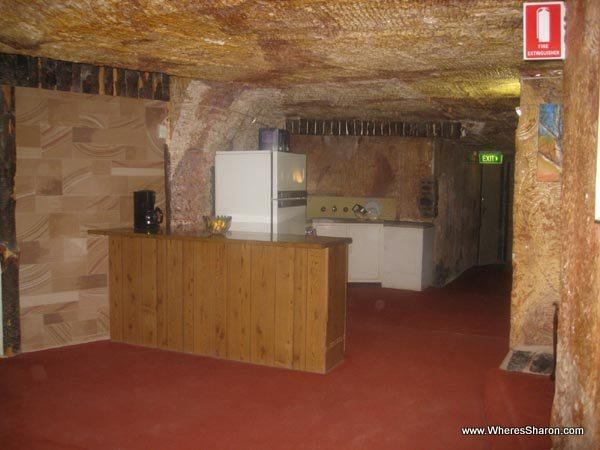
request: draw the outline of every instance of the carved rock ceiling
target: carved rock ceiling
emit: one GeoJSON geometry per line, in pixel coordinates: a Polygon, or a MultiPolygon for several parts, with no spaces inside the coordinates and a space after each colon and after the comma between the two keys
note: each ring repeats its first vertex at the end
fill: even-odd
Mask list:
{"type": "MultiPolygon", "coordinates": [[[[516,119],[514,108],[518,103],[520,69],[543,67],[521,61],[521,2],[509,0],[215,0],[211,1],[183,0],[1,0],[0,5],[0,52],[17,53],[151,71],[218,82],[230,82],[281,88],[286,115],[325,118],[388,118],[412,120],[467,120],[475,142],[494,143],[507,149],[513,147],[516,119]]],[[[555,63],[545,63],[553,67],[561,67],[555,63]]]]}

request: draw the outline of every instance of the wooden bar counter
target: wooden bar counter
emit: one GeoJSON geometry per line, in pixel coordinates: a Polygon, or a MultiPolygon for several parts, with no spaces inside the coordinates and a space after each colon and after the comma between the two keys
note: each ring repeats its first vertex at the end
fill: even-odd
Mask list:
{"type": "Polygon", "coordinates": [[[231,232],[225,237],[192,232],[147,234],[134,233],[129,229],[109,229],[105,230],[90,230],[91,234],[107,235],[109,239],[110,332],[112,340],[152,347],[233,360],[319,373],[325,373],[343,360],[345,341],[347,263],[349,238],[290,236],[231,232]]]}

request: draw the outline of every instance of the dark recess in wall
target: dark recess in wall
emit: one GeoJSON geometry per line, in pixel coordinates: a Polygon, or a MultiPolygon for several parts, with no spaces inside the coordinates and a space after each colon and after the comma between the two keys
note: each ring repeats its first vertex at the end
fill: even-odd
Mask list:
{"type": "Polygon", "coordinates": [[[154,100],[168,101],[170,97],[169,90],[169,75],[155,72],[142,72],[120,68],[116,68],[36,57],[0,53],[0,84],[19,87],[36,87],[53,90],[68,91],[76,93],[95,94],[154,100]]]}
{"type": "Polygon", "coordinates": [[[362,136],[387,136],[410,137],[442,137],[448,139],[460,139],[462,134],[461,122],[442,121],[417,123],[388,120],[367,120],[345,119],[309,119],[303,118],[295,119],[287,118],[286,123],[286,129],[290,134],[303,135],[362,136]]]}
{"type": "Polygon", "coordinates": [[[14,191],[14,179],[16,171],[15,107],[15,88],[8,86],[0,86],[0,261],[2,268],[2,312],[4,353],[9,356],[20,351],[19,286],[19,251],[16,236],[15,212],[16,202],[14,191]]]}

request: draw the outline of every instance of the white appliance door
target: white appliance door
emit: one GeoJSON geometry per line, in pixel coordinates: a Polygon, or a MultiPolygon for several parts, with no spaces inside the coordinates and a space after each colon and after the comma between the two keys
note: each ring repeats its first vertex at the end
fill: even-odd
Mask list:
{"type": "Polygon", "coordinates": [[[306,226],[306,198],[295,199],[273,200],[273,233],[278,234],[304,235],[306,226]]]}
{"type": "Polygon", "coordinates": [[[272,199],[293,198],[299,198],[306,197],[306,155],[282,152],[273,152],[273,186],[272,199]]]}
{"type": "Polygon", "coordinates": [[[231,230],[236,231],[263,232],[271,232],[271,152],[263,151],[225,151],[216,153],[215,168],[215,210],[217,215],[228,215],[232,216],[231,230]]]}

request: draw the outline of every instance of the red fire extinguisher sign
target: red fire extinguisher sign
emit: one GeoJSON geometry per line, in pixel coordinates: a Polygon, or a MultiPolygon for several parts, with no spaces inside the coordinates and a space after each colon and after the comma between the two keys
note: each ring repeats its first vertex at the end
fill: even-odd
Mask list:
{"type": "Polygon", "coordinates": [[[552,2],[537,2],[535,3],[527,2],[523,4],[523,52],[525,60],[540,60],[565,59],[565,6],[563,1],[554,1],[552,2]]]}

